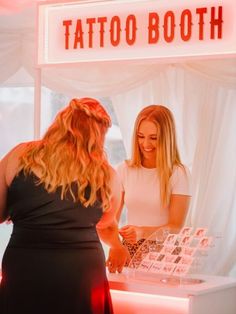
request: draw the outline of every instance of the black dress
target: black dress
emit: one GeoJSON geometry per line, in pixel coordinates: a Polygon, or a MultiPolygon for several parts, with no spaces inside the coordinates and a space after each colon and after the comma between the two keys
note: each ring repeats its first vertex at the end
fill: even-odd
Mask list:
{"type": "MultiPolygon", "coordinates": [[[[55,193],[48,193],[42,185],[36,185],[37,177],[33,174],[26,176],[21,172],[14,179],[8,191],[7,207],[14,225],[12,234],[2,260],[2,281],[0,287],[0,314],[108,314],[113,313],[108,283],[105,270],[105,260],[103,250],[97,234],[95,226],[103,213],[99,202],[93,206],[86,208],[79,203],[74,203],[70,196],[65,200],[61,200],[59,187],[55,193]]],[[[87,197],[90,190],[87,190],[87,197]]]]}

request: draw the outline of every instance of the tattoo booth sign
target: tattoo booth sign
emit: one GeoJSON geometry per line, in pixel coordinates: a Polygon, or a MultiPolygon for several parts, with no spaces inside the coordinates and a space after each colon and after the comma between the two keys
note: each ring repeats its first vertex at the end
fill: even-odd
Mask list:
{"type": "Polygon", "coordinates": [[[234,0],[174,0],[170,1],[160,0],[119,0],[115,1],[97,1],[55,2],[43,2],[38,4],[38,65],[66,64],[70,63],[104,61],[156,59],[168,58],[173,59],[193,57],[201,58],[209,56],[229,56],[236,55],[236,8],[234,0]]]}

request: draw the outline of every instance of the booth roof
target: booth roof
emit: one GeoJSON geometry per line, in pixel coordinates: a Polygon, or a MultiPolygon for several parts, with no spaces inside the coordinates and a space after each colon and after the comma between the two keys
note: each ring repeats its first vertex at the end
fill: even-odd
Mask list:
{"type": "MultiPolygon", "coordinates": [[[[97,96],[113,96],[142,85],[149,80],[166,71],[170,64],[170,60],[164,60],[161,62],[148,61],[130,62],[116,62],[82,63],[75,66],[57,67],[49,67],[42,70],[42,84],[50,89],[64,93],[70,96],[82,96],[86,95],[97,96]]],[[[1,69],[0,76],[0,86],[10,86],[14,87],[23,86],[33,86],[35,74],[36,46],[36,36],[35,32],[36,20],[36,6],[37,0],[0,0],[0,65],[1,69]]],[[[229,87],[235,88],[236,84],[236,73],[235,58],[223,58],[219,60],[183,60],[178,62],[177,66],[193,72],[198,75],[210,78],[229,87]]]]}

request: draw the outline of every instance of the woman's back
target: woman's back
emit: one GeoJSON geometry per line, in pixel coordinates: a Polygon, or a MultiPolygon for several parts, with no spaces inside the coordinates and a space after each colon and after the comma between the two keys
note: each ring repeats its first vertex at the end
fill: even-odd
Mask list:
{"type": "MultiPolygon", "coordinates": [[[[46,229],[63,230],[94,227],[101,217],[102,213],[101,203],[97,201],[93,206],[85,207],[78,201],[74,202],[69,192],[65,199],[61,199],[61,191],[60,187],[53,193],[48,193],[43,184],[38,184],[39,178],[32,172],[28,175],[25,175],[23,171],[21,171],[12,181],[8,189],[7,206],[11,219],[16,227],[21,227],[37,229],[46,229]]],[[[72,190],[77,190],[75,181],[72,186],[72,190]]],[[[86,193],[86,197],[88,197],[90,190],[88,187],[86,193]]]]}
{"type": "MultiPolygon", "coordinates": [[[[96,231],[96,224],[102,216],[101,203],[97,201],[94,206],[84,207],[80,202],[74,202],[70,194],[62,201],[60,187],[53,193],[48,193],[42,184],[37,185],[38,177],[32,173],[26,176],[21,170],[11,183],[8,189],[7,206],[12,221],[14,225],[11,237],[3,258],[2,265],[3,278],[0,289],[0,313],[5,314],[30,314],[53,313],[61,314],[68,313],[72,314],[83,313],[112,313],[111,299],[105,273],[105,262],[103,250],[96,231]],[[41,302],[36,302],[38,297],[41,302]]],[[[76,190],[76,183],[74,182],[71,187],[76,190]]],[[[89,187],[85,193],[89,195],[89,187]]]]}

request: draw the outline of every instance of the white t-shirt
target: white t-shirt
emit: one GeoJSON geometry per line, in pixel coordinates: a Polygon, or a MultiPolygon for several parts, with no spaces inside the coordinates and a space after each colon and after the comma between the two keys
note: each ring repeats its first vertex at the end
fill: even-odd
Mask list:
{"type": "MultiPolygon", "coordinates": [[[[160,183],[156,168],[151,169],[142,167],[129,167],[124,161],[122,164],[118,165],[116,169],[121,181],[123,191],[125,192],[124,198],[124,202],[127,209],[127,224],[138,225],[159,226],[168,223],[169,214],[168,209],[168,204],[164,209],[161,205],[160,192],[160,183]]],[[[184,168],[176,166],[170,179],[170,188],[171,194],[191,195],[190,186],[190,173],[187,167],[184,168]]]]}

